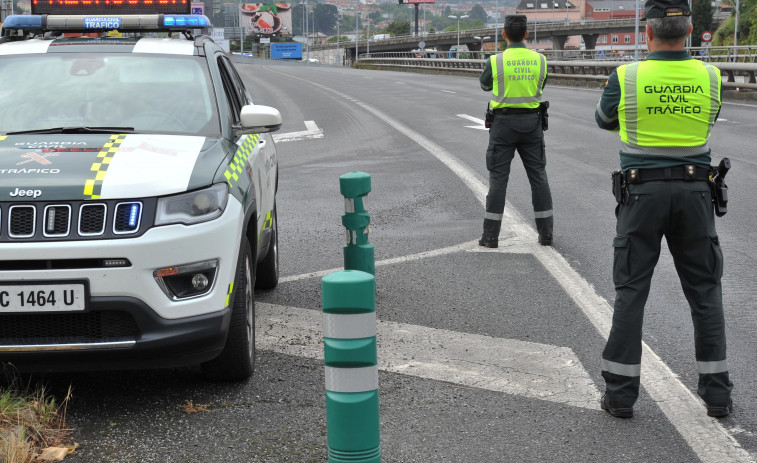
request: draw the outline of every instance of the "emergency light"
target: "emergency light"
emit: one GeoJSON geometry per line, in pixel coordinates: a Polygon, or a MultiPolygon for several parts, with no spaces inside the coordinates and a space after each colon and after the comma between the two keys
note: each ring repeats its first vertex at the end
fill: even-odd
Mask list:
{"type": "Polygon", "coordinates": [[[191,14],[191,4],[190,0],[31,0],[31,14],[85,15],[94,16],[120,15],[131,14],[191,14]]]}
{"type": "Polygon", "coordinates": [[[152,31],[157,32],[185,31],[189,29],[208,28],[212,26],[207,16],[191,14],[191,0],[31,0],[31,15],[14,15],[8,16],[2,26],[4,36],[10,35],[8,31],[15,31],[22,34],[29,32],[34,33],[49,31],[76,32],[103,32],[107,31],[136,32],[152,31]]]}
{"type": "Polygon", "coordinates": [[[45,15],[16,15],[8,16],[2,26],[3,31],[13,30],[23,32],[61,31],[78,32],[99,32],[117,30],[124,32],[135,31],[155,31],[160,32],[183,31],[190,29],[211,27],[211,23],[208,17],[204,15],[174,14],[140,14],[118,15],[71,15],[47,14],[45,15]]]}

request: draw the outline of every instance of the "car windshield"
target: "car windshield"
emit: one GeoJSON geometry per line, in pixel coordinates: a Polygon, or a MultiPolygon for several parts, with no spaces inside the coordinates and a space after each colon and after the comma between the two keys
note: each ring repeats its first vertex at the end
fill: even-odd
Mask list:
{"type": "Polygon", "coordinates": [[[204,59],[188,56],[145,54],[48,53],[44,55],[8,55],[0,59],[0,132],[4,133],[64,128],[71,130],[78,128],[110,128],[117,131],[217,136],[221,131],[207,68],[204,59]]]}

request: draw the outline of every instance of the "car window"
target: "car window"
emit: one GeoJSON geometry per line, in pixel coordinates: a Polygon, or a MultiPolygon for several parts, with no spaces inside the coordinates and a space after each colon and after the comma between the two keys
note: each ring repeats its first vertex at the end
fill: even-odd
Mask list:
{"type": "Polygon", "coordinates": [[[219,56],[219,69],[221,73],[225,91],[231,108],[233,109],[233,120],[235,125],[240,122],[239,117],[242,106],[252,103],[249,95],[230,60],[225,56],[219,56]]]}
{"type": "Polygon", "coordinates": [[[201,58],[185,56],[134,54],[60,53],[43,55],[20,55],[4,56],[0,63],[0,103],[5,110],[0,113],[0,127],[3,132],[34,130],[59,127],[132,127],[139,132],[177,133],[216,136],[221,131],[206,62],[201,58]]]}

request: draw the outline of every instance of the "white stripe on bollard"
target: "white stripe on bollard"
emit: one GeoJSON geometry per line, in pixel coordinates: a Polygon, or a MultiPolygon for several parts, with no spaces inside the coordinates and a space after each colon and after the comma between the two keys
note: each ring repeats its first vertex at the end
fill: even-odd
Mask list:
{"type": "Polygon", "coordinates": [[[376,311],[358,314],[345,314],[323,313],[323,337],[343,339],[354,339],[371,337],[376,336],[376,311]]]}
{"type": "Polygon", "coordinates": [[[354,368],[341,368],[325,366],[325,382],[327,391],[348,393],[357,392],[366,392],[378,389],[378,368],[375,364],[374,366],[354,368]]]}

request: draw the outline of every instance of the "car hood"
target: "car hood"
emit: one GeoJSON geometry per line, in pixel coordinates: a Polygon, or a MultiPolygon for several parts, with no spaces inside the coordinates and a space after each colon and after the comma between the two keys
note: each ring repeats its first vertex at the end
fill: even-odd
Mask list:
{"type": "Polygon", "coordinates": [[[194,136],[139,134],[21,134],[0,136],[0,201],[18,200],[37,201],[69,199],[114,199],[159,196],[178,193],[210,184],[225,155],[217,139],[194,136]]]}

